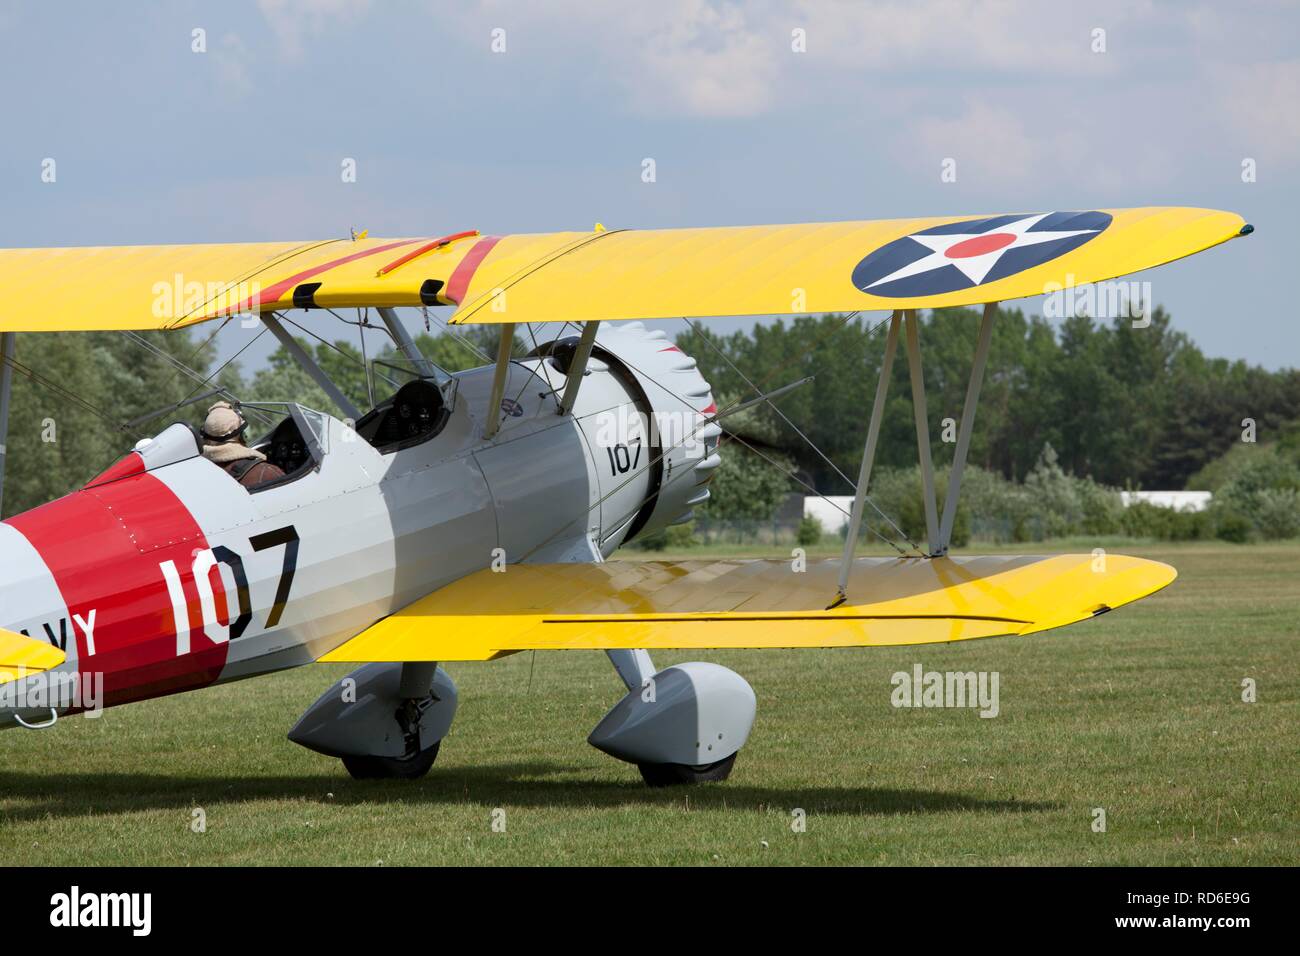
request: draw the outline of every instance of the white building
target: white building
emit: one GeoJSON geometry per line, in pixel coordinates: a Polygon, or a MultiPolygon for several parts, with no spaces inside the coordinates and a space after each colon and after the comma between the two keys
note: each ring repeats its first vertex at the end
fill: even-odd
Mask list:
{"type": "MultiPolygon", "coordinates": [[[[1140,500],[1159,507],[1171,508],[1177,511],[1200,512],[1207,508],[1212,498],[1212,493],[1207,491],[1122,491],[1121,498],[1125,508],[1140,500]]],[[[853,496],[804,496],[804,516],[816,518],[827,533],[839,533],[847,523],[846,513],[851,511],[853,496]]]]}
{"type": "Polygon", "coordinates": [[[1212,498],[1212,491],[1121,491],[1121,497],[1125,508],[1139,501],[1162,507],[1169,508],[1182,512],[1201,512],[1207,508],[1212,498]]]}
{"type": "Polygon", "coordinates": [[[825,533],[837,534],[849,523],[845,513],[851,512],[853,496],[804,496],[804,517],[813,517],[817,519],[825,533]],[[837,510],[837,506],[844,511],[837,510]]]}

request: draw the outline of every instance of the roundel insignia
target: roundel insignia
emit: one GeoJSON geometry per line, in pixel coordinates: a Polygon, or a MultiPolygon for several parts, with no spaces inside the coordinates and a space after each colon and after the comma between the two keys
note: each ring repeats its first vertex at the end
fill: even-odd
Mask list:
{"type": "Polygon", "coordinates": [[[1101,234],[1112,222],[1111,214],[1097,211],[1009,215],[944,224],[897,239],[866,255],[853,270],[852,282],[860,291],[882,297],[910,297],[931,296],[954,292],[1003,279],[1066,254],[1101,234]]]}

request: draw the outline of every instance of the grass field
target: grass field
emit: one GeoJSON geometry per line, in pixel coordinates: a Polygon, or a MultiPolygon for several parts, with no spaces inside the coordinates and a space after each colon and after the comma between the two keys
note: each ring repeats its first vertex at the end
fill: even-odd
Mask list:
{"type": "Polygon", "coordinates": [[[699,656],[731,666],[748,679],[758,695],[758,721],[728,783],[648,791],[634,769],[587,746],[584,737],[623,690],[602,653],[518,654],[496,663],[451,666],[462,697],[456,724],[430,776],[416,783],[351,781],[338,763],[289,744],[284,733],[322,690],[349,668],[323,665],[108,711],[99,720],[70,719],[45,732],[10,731],[0,736],[0,863],[11,864],[1073,864],[1296,864],[1300,849],[1300,547],[1207,545],[1124,547],[1174,564],[1182,575],[1166,592],[1101,618],[1038,636],[883,650],[761,651],[655,656],[658,666],[699,656]],[[973,710],[893,709],[890,676],[918,662],[927,670],[998,671],[1001,716],[981,720],[973,710]],[[1242,702],[1242,680],[1257,681],[1258,702],[1242,702]],[[1093,807],[1106,809],[1106,833],[1092,832],[1093,807]],[[792,832],[793,809],[806,810],[806,832],[792,832]],[[206,814],[206,833],[191,832],[196,807],[206,814]],[[504,810],[505,833],[491,828],[496,809],[504,810]]]}

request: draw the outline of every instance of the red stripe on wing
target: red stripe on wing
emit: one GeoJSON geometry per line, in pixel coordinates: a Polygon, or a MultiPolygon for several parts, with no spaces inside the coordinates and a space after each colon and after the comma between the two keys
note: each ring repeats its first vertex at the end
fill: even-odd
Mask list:
{"type": "Polygon", "coordinates": [[[298,273],[259,291],[255,297],[250,297],[236,307],[222,311],[235,314],[252,309],[254,305],[274,303],[304,281],[313,278],[341,265],[421,241],[420,239],[407,239],[382,245],[333,260],[298,273]]]}
{"type": "Polygon", "coordinates": [[[414,259],[432,250],[446,246],[458,240],[478,235],[478,230],[467,230],[461,232],[450,234],[428,242],[413,250],[406,253],[397,259],[381,267],[376,273],[376,277],[382,277],[392,272],[414,259]]]}
{"type": "Polygon", "coordinates": [[[454,270],[443,293],[443,297],[458,305],[462,303],[464,295],[476,271],[486,256],[499,241],[501,237],[489,236],[478,241],[469,251],[454,270]]]}

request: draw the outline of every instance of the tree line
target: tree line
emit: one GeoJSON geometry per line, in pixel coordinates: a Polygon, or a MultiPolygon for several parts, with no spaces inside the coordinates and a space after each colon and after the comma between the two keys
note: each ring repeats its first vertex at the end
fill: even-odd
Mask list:
{"type": "MultiPolygon", "coordinates": [[[[209,405],[223,396],[217,394],[191,404],[181,404],[219,388],[226,395],[246,401],[281,402],[294,401],[339,415],[329,398],[282,347],[275,351],[265,366],[246,376],[237,361],[218,366],[210,331],[181,329],[167,332],[22,333],[17,336],[4,483],[3,514],[7,516],[40,505],[80,487],[126,453],[141,439],[153,436],[175,420],[200,426],[209,405]]],[[[301,344],[359,408],[368,408],[368,389],[362,352],[352,341],[324,342],[300,339],[301,344]]],[[[448,369],[463,369],[485,362],[474,349],[450,337],[423,334],[417,339],[425,354],[448,369]]],[[[407,377],[379,365],[373,379],[376,401],[385,397],[407,377]]],[[[410,365],[390,347],[366,357],[404,367],[410,365]]],[[[250,410],[250,431],[255,438],[270,416],[250,410]]]]}
{"type": "MultiPolygon", "coordinates": [[[[1271,371],[1244,362],[1208,357],[1157,307],[1144,327],[1125,317],[1106,324],[1081,315],[1065,320],[1057,331],[1043,318],[1004,308],[997,315],[968,461],[1013,481],[1023,481],[1050,444],[1063,471],[1108,485],[1134,489],[1182,489],[1193,475],[1247,437],[1267,443],[1300,418],[1300,370],[1271,371]]],[[[849,493],[851,486],[835,469],[855,480],[884,351],[885,325],[878,317],[852,319],[835,314],[776,322],[722,337],[699,325],[677,339],[719,395],[735,400],[813,375],[815,380],[774,402],[834,463],[829,465],[773,410],[762,407],[734,428],[742,438],[748,432],[797,464],[799,470],[822,494],[849,493]]],[[[974,309],[942,309],[922,316],[919,333],[935,466],[951,463],[956,422],[960,420],[981,318],[974,309]]],[[[907,468],[916,463],[916,440],[906,355],[901,342],[894,364],[877,457],[877,468],[907,468]]]]}
{"type": "MultiPolygon", "coordinates": [[[[1157,308],[1144,328],[1128,319],[1105,323],[1077,316],[1055,329],[1043,319],[1007,308],[997,316],[969,462],[1015,482],[1025,479],[1050,444],[1062,471],[1118,487],[1175,489],[1242,440],[1244,419],[1252,420],[1259,442],[1266,442],[1300,419],[1300,371],[1270,371],[1242,362],[1208,357],[1157,308]]],[[[167,408],[219,386],[247,401],[293,401],[335,412],[317,385],[281,349],[250,376],[234,362],[217,370],[215,349],[197,334],[182,330],[164,333],[23,333],[17,339],[3,504],[6,515],[35,506],[80,486],[131,448],[175,419],[199,422],[211,399],[175,410],[167,408]]],[[[801,481],[826,494],[848,493],[852,487],[837,471],[855,479],[884,348],[884,326],[878,319],[830,314],[781,320],[723,337],[700,325],[677,336],[679,346],[697,360],[721,407],[810,375],[816,379],[776,400],[782,415],[764,405],[725,421],[735,436],[717,479],[713,515],[751,518],[801,481]],[[826,454],[829,464],[800,437],[791,422],[826,454]]],[[[951,460],[951,421],[960,419],[980,318],[974,310],[948,309],[922,315],[920,337],[935,463],[941,468],[951,460]]],[[[877,468],[908,468],[916,462],[916,446],[906,358],[900,347],[884,416],[877,468]]],[[[353,341],[303,343],[357,405],[367,407],[369,397],[362,353],[353,341]]],[[[487,363],[487,333],[470,334],[468,344],[443,334],[418,337],[424,353],[450,371],[487,363]]],[[[395,376],[381,364],[371,382],[377,400],[390,392],[395,376]]],[[[365,357],[402,365],[391,348],[365,357]]]]}

